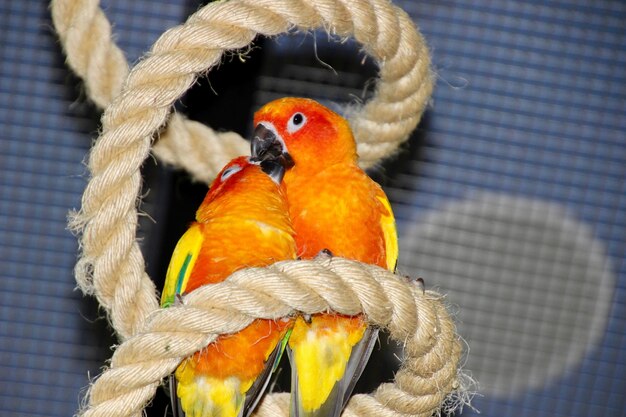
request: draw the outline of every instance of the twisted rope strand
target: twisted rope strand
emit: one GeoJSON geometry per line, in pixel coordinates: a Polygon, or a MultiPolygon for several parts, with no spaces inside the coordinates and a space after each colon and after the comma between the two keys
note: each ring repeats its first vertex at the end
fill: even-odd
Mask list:
{"type": "Polygon", "coordinates": [[[51,2],[51,12],[54,25],[67,55],[67,63],[77,75],[84,80],[89,98],[100,108],[106,107],[121,90],[123,82],[129,71],[128,64],[123,53],[113,42],[111,34],[111,26],[105,15],[99,7],[99,0],[61,0],[51,2]]]}
{"type": "MultiPolygon", "coordinates": [[[[308,2],[287,0],[241,1],[234,0],[226,3],[213,4],[201,9],[189,19],[187,25],[197,25],[198,31],[190,29],[185,35],[189,38],[171,38],[153,47],[153,55],[184,46],[189,51],[177,60],[174,53],[168,57],[176,65],[162,67],[161,78],[153,77],[152,81],[167,82],[168,76],[176,73],[180,68],[192,73],[195,65],[187,66],[187,59],[194,59],[193,49],[203,50],[211,27],[223,26],[216,34],[220,49],[228,49],[230,40],[220,36],[238,36],[245,29],[270,36],[285,32],[294,26],[303,31],[324,26],[329,33],[340,36],[353,36],[380,65],[380,76],[374,96],[362,109],[352,108],[349,115],[357,140],[362,167],[369,167],[396,151],[398,145],[406,139],[419,120],[432,91],[433,79],[430,72],[430,61],[427,47],[423,38],[415,29],[411,20],[403,11],[394,7],[386,0],[334,0],[316,1],[312,6],[308,2]],[[234,31],[224,31],[224,25],[231,25],[234,31]]],[[[104,108],[121,92],[122,84],[128,73],[128,65],[122,52],[113,41],[109,22],[98,6],[99,0],[53,0],[51,4],[53,21],[67,56],[68,65],[85,81],[87,94],[99,107],[104,108]]],[[[216,132],[204,125],[187,119],[182,115],[173,113],[168,125],[154,146],[153,151],[157,157],[166,163],[184,168],[198,181],[209,182],[215,174],[229,160],[248,151],[248,143],[234,132],[216,132]]],[[[154,63],[151,69],[156,72],[161,68],[154,63]]]]}
{"type": "MultiPolygon", "coordinates": [[[[437,293],[425,292],[415,284],[379,267],[339,258],[306,261],[283,261],[266,268],[252,268],[236,272],[224,282],[200,288],[184,298],[183,305],[155,311],[145,323],[143,330],[119,346],[112,358],[111,367],[100,376],[89,392],[89,408],[82,411],[82,417],[138,415],[163,378],[171,374],[182,359],[203,348],[220,334],[238,332],[256,318],[275,319],[293,314],[303,305],[311,306],[310,313],[332,310],[345,314],[356,314],[363,312],[372,324],[389,329],[391,337],[406,344],[404,364],[397,374],[395,384],[382,384],[373,395],[358,395],[352,398],[344,415],[357,415],[362,417],[397,416],[428,416],[437,411],[443,400],[456,386],[457,361],[461,346],[456,338],[453,324],[437,293]],[[274,290],[259,294],[258,288],[271,285],[274,290]],[[340,299],[335,295],[339,286],[346,296],[340,299]],[[322,285],[326,279],[336,285],[322,285]],[[321,277],[313,283],[312,276],[321,277]]],[[[288,404],[280,396],[262,405],[256,413],[258,417],[288,415],[288,404]]]]}

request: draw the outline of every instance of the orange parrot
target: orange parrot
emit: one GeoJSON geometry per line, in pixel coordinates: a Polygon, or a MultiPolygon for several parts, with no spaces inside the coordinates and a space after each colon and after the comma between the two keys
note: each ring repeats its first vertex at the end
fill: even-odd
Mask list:
{"type": "MultiPolygon", "coordinates": [[[[298,98],[283,98],[266,104],[254,116],[255,129],[251,144],[253,160],[274,160],[291,167],[285,173],[284,182],[290,217],[296,233],[295,238],[299,255],[306,259],[328,251],[332,254],[395,270],[398,253],[397,236],[393,214],[388,200],[381,187],[367,176],[358,166],[355,141],[347,120],[313,100],[298,98]]],[[[288,351],[292,366],[292,415],[299,417],[334,417],[340,414],[368,360],[377,337],[377,329],[368,326],[362,315],[351,316],[329,313],[323,313],[307,317],[298,317],[288,343],[288,351]]]]}
{"type": "MultiPolygon", "coordinates": [[[[239,157],[228,163],[218,175],[196,213],[196,219],[179,241],[173,253],[167,273],[161,301],[162,308],[178,303],[181,295],[188,293],[203,285],[221,282],[232,273],[241,268],[266,266],[280,260],[296,258],[296,246],[281,183],[285,168],[274,161],[251,163],[247,157],[239,157]]],[[[244,417],[250,414],[264,391],[285,347],[294,320],[270,320],[258,319],[237,334],[219,336],[215,342],[183,361],[170,380],[174,413],[192,417],[244,417]]]]}

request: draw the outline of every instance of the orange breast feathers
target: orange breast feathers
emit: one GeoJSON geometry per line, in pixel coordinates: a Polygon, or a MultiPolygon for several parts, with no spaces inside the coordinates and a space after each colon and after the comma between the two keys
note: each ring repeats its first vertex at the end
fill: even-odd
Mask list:
{"type": "Polygon", "coordinates": [[[199,208],[196,217],[203,236],[208,237],[203,240],[185,292],[189,292],[202,285],[222,281],[235,271],[246,267],[265,266],[280,260],[293,259],[295,255],[293,236],[294,232],[288,214],[288,210],[282,188],[278,188],[258,167],[246,168],[244,180],[213,184],[211,190],[199,208]]]}
{"type": "MultiPolygon", "coordinates": [[[[177,296],[188,293],[203,285],[221,282],[234,272],[242,268],[266,266],[275,262],[296,257],[294,235],[282,186],[284,167],[270,162],[251,163],[248,158],[242,157],[229,162],[217,177],[196,214],[196,220],[178,242],[168,269],[161,305],[167,307],[176,303],[177,296]]],[[[176,371],[176,383],[172,385],[174,406],[181,408],[187,417],[236,417],[251,411],[261,394],[285,347],[285,338],[293,324],[293,320],[269,320],[257,319],[237,334],[219,336],[215,342],[183,361],[176,371]]]]}
{"type": "Polygon", "coordinates": [[[385,218],[394,216],[380,199],[384,195],[380,187],[366,176],[364,172],[354,165],[335,165],[309,177],[300,176],[297,166],[285,174],[285,183],[289,204],[289,211],[296,234],[295,238],[299,254],[304,258],[312,258],[323,249],[330,249],[334,255],[388,268],[392,262],[388,262],[388,255],[395,257],[395,254],[388,253],[385,232],[383,226],[385,218]]]}
{"type": "Polygon", "coordinates": [[[299,255],[306,258],[315,256],[321,249],[329,249],[333,254],[393,269],[398,255],[395,222],[388,200],[379,185],[370,179],[357,165],[356,143],[347,120],[324,106],[312,100],[299,98],[282,98],[266,104],[255,114],[254,121],[256,127],[252,143],[253,156],[260,159],[271,158],[290,161],[293,167],[286,171],[284,181],[291,219],[294,225],[299,255]]]}

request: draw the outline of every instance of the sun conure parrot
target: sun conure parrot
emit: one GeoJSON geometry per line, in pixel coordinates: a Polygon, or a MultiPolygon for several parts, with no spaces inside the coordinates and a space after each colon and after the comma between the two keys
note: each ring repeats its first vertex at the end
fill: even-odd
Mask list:
{"type": "MultiPolygon", "coordinates": [[[[251,163],[248,157],[239,157],[227,164],[214,181],[196,214],[196,219],[178,242],[169,265],[161,301],[162,308],[180,302],[180,296],[190,292],[201,286],[222,281],[240,268],[265,266],[280,260],[296,258],[296,246],[281,183],[285,168],[275,161],[251,163]]],[[[182,362],[170,380],[174,413],[192,417],[244,417],[250,414],[266,387],[270,376],[284,350],[293,320],[270,320],[258,319],[238,333],[220,336],[211,344],[182,362]]]]}
{"type": "MultiPolygon", "coordinates": [[[[270,102],[257,111],[254,118],[255,128],[251,144],[253,160],[274,160],[293,166],[285,172],[284,181],[290,216],[295,232],[298,255],[305,259],[314,257],[323,252],[395,270],[398,253],[397,236],[393,214],[388,200],[382,189],[358,167],[356,145],[349,124],[344,118],[313,100],[298,98],[284,98],[270,102]]],[[[361,315],[352,317],[328,312],[307,317],[298,317],[288,343],[288,351],[292,366],[292,415],[299,417],[334,417],[340,414],[368,360],[377,336],[377,330],[368,326],[361,315]]]]}

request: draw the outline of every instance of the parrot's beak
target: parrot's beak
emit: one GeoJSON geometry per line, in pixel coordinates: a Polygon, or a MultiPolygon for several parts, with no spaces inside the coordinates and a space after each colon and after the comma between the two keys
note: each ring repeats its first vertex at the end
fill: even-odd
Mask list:
{"type": "Polygon", "coordinates": [[[259,123],[254,130],[251,142],[251,159],[255,161],[264,161],[271,160],[276,162],[283,166],[285,170],[294,166],[294,161],[285,148],[284,142],[272,130],[267,128],[264,124],[259,123]]]}
{"type": "Polygon", "coordinates": [[[280,185],[285,173],[285,168],[278,159],[269,159],[260,162],[261,169],[272,179],[275,183],[280,185]]]}

